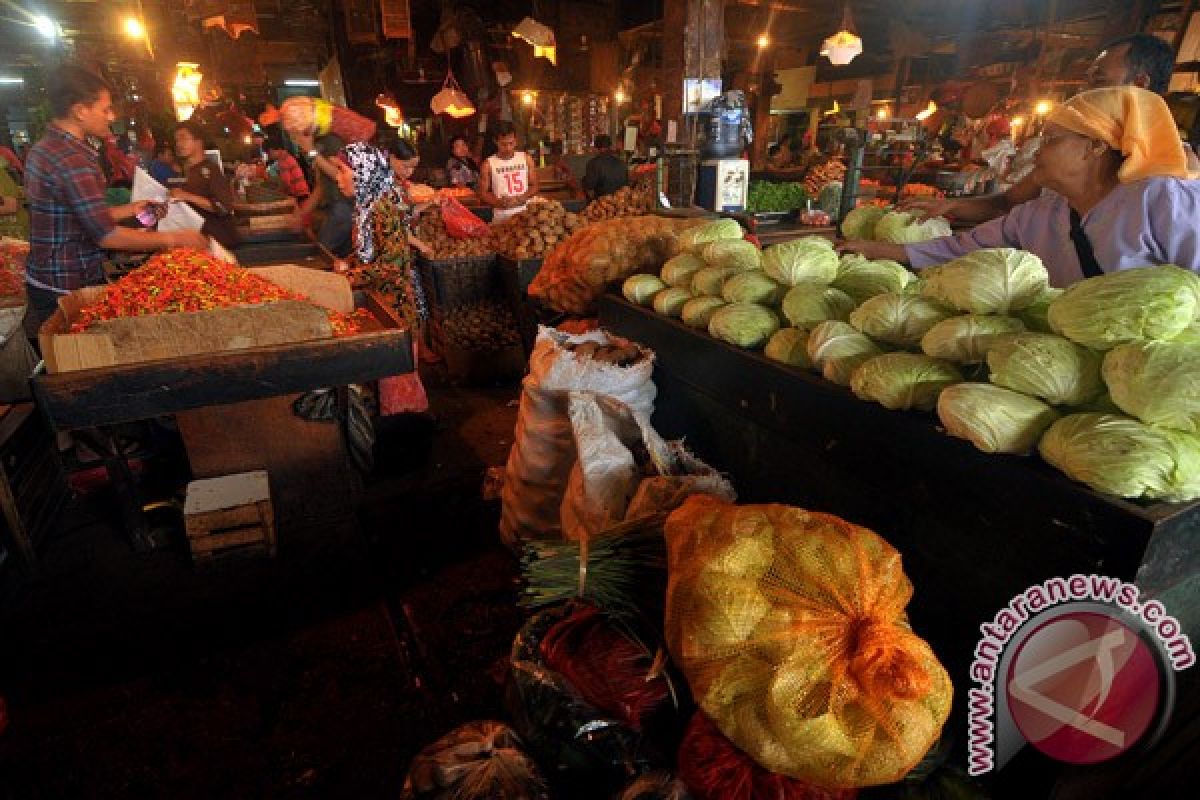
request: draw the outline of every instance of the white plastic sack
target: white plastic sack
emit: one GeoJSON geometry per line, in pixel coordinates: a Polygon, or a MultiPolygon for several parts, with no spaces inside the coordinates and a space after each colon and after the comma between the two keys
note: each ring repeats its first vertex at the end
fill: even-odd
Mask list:
{"type": "Polygon", "coordinates": [[[573,336],[548,328],[541,328],[530,361],[530,370],[523,383],[514,440],[505,471],[500,528],[502,539],[512,548],[527,539],[559,538],[561,534],[560,510],[568,478],[577,456],[568,410],[569,393],[573,391],[591,392],[617,399],[648,420],[653,412],[656,390],[652,380],[654,354],[643,350],[644,356],[630,367],[619,367],[578,355],[563,346],[569,344],[624,342],[600,330],[573,336]]]}

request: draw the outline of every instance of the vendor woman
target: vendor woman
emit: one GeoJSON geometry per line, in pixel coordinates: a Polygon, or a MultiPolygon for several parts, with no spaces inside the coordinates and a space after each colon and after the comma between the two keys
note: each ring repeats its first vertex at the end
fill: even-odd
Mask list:
{"type": "Polygon", "coordinates": [[[1188,180],[1187,159],[1171,113],[1162,97],[1143,89],[1127,86],[1098,89],[1081,93],[1055,109],[1047,118],[1041,148],[1036,157],[1034,178],[1049,192],[965,233],[916,244],[902,245],[868,242],[846,242],[841,249],[876,259],[893,259],[918,269],[954,259],[980,248],[1013,247],[1036,253],[1046,265],[1052,286],[1062,287],[1105,272],[1169,263],[1200,272],[1200,238],[1195,221],[1200,218],[1200,182],[1188,180]]]}
{"type": "Polygon", "coordinates": [[[204,131],[195,123],[187,120],[178,126],[175,133],[176,151],[184,173],[183,187],[171,189],[171,199],[188,203],[205,220],[201,232],[214,238],[224,247],[233,248],[238,242],[238,236],[233,217],[234,194],[229,181],[217,165],[210,161],[205,152],[204,131]]]}

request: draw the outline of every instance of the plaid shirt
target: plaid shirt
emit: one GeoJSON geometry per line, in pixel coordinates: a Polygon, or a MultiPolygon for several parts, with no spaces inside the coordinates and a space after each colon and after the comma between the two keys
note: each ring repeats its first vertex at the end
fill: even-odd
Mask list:
{"type": "Polygon", "coordinates": [[[283,153],[276,161],[279,178],[286,192],[291,196],[297,198],[305,198],[311,193],[302,168],[296,159],[289,153],[283,153]]]}
{"type": "Polygon", "coordinates": [[[30,214],[30,251],[26,262],[27,278],[32,285],[67,292],[102,280],[103,251],[98,243],[117,227],[105,200],[106,181],[97,154],[89,145],[54,125],[49,125],[44,137],[30,150],[26,162],[25,188],[30,214]]]}

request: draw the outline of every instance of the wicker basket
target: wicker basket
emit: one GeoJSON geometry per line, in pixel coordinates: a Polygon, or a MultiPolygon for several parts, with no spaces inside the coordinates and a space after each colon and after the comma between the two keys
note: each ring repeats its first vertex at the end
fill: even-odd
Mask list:
{"type": "Polygon", "coordinates": [[[497,268],[496,255],[489,255],[437,260],[418,259],[419,276],[427,299],[435,315],[469,304],[503,296],[497,268]]]}

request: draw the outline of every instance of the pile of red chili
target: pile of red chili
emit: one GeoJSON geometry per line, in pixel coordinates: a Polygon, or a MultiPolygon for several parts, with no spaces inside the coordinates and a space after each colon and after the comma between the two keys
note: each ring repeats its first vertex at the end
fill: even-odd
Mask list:
{"type": "MultiPolygon", "coordinates": [[[[97,322],[117,318],[179,312],[192,312],[289,300],[308,300],[244,269],[214,258],[200,251],[179,249],[157,254],[140,267],[105,288],[103,296],[97,303],[83,308],[71,328],[74,333],[82,332],[97,322]]],[[[359,332],[364,317],[362,311],[346,314],[329,311],[334,336],[347,336],[359,332]]]]}

